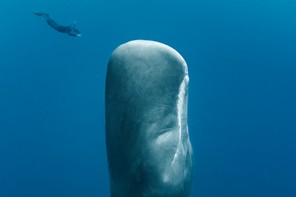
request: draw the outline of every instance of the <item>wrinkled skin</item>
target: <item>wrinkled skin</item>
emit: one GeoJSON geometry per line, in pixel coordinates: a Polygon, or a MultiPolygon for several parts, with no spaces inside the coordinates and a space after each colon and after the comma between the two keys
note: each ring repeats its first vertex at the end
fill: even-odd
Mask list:
{"type": "Polygon", "coordinates": [[[187,95],[188,79],[187,65],[181,56],[173,49],[163,44],[153,41],[135,40],[119,46],[113,53],[109,61],[106,82],[106,142],[110,177],[111,197],[184,197],[189,196],[192,174],[192,150],[188,135],[187,118],[187,95]]]}

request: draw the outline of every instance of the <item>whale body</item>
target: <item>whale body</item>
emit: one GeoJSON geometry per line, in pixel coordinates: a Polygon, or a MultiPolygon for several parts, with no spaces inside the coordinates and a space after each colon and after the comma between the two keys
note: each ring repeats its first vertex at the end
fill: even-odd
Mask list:
{"type": "Polygon", "coordinates": [[[126,43],[120,46],[113,52],[108,64],[106,81],[105,104],[106,126],[106,142],[110,179],[111,197],[184,197],[189,196],[192,179],[192,150],[188,132],[187,120],[188,72],[186,63],[179,53],[169,46],[155,41],[135,40],[126,43]]]}

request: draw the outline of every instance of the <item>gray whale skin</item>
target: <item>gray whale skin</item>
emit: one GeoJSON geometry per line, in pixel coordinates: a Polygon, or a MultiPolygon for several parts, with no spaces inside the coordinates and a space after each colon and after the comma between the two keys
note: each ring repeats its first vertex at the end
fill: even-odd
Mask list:
{"type": "Polygon", "coordinates": [[[189,77],[186,63],[179,53],[170,47],[161,43],[153,41],[135,40],[119,46],[113,53],[108,64],[106,83],[105,113],[106,117],[106,142],[110,179],[111,197],[184,197],[189,196],[192,176],[192,149],[189,139],[187,123],[187,93],[189,77]]]}

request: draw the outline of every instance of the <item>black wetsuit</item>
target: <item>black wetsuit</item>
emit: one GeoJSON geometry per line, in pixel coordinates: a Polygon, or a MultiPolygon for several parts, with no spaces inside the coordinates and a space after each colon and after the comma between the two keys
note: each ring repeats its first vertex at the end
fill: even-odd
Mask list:
{"type": "Polygon", "coordinates": [[[67,26],[64,26],[57,23],[49,17],[49,14],[45,13],[33,13],[38,16],[43,16],[46,21],[50,27],[51,27],[57,31],[58,31],[62,33],[66,33],[71,36],[78,37],[82,36],[81,35],[79,31],[75,28],[75,24],[67,26]]]}

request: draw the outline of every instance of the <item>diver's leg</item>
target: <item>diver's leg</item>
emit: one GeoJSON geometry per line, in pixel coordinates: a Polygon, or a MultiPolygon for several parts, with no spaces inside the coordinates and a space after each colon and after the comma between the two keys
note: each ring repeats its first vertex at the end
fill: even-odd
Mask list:
{"type": "Polygon", "coordinates": [[[161,43],[150,41],[137,40],[129,42],[118,47],[113,53],[108,65],[106,84],[106,139],[110,177],[111,197],[184,197],[189,195],[192,172],[192,151],[187,128],[187,94],[188,80],[187,65],[181,56],[173,49],[161,43]]]}

